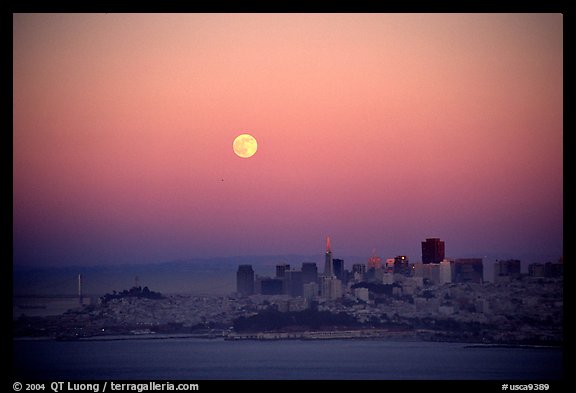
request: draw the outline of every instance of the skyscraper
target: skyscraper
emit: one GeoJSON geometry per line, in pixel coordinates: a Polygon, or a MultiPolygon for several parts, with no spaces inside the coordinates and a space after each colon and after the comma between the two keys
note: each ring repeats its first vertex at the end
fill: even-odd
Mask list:
{"type": "Polygon", "coordinates": [[[330,277],[334,275],[333,269],[332,256],[331,248],[330,237],[327,237],[326,246],[325,262],[324,273],[325,276],[330,277]]]}
{"type": "Polygon", "coordinates": [[[239,265],[237,272],[237,292],[244,296],[248,296],[254,294],[254,272],[251,265],[239,265]]]}
{"type": "Polygon", "coordinates": [[[289,270],[285,272],[285,286],[287,286],[288,291],[283,292],[287,294],[294,297],[303,296],[303,286],[302,277],[303,275],[301,271],[297,270],[289,270]]]}
{"type": "Polygon", "coordinates": [[[312,282],[317,283],[318,281],[318,269],[316,263],[310,262],[305,262],[303,263],[302,264],[302,280],[303,284],[309,283],[312,282]]]}
{"type": "Polygon", "coordinates": [[[544,277],[545,275],[545,267],[543,263],[533,263],[528,266],[528,268],[529,276],[534,277],[544,277]]]}
{"type": "Polygon", "coordinates": [[[545,265],[545,276],[548,277],[559,277],[563,276],[563,262],[555,263],[550,262],[546,262],[545,265]]]}
{"type": "Polygon", "coordinates": [[[319,285],[315,282],[308,282],[310,283],[305,283],[303,286],[303,297],[310,301],[313,300],[317,299],[319,294],[319,285]]]}
{"type": "Polygon", "coordinates": [[[500,260],[496,261],[494,268],[494,282],[505,282],[511,279],[515,278],[519,278],[521,274],[521,264],[520,260],[508,259],[510,260],[500,260]]]}
{"type": "Polygon", "coordinates": [[[357,263],[352,265],[352,272],[355,273],[357,273],[363,275],[366,271],[366,265],[364,264],[357,263]]]}
{"type": "Polygon", "coordinates": [[[410,275],[410,268],[407,256],[396,256],[394,259],[394,264],[393,273],[395,274],[410,275]]]}
{"type": "Polygon", "coordinates": [[[483,283],[483,262],[482,258],[461,258],[455,260],[454,265],[453,282],[460,283],[468,282],[477,283],[483,283]]]}
{"type": "Polygon", "coordinates": [[[261,289],[261,295],[281,295],[283,292],[283,282],[281,279],[271,278],[265,278],[260,281],[261,289]]]}
{"type": "Polygon", "coordinates": [[[382,258],[376,255],[376,250],[373,250],[373,254],[368,260],[367,268],[370,269],[381,269],[382,265],[382,258]]]}
{"type": "Polygon", "coordinates": [[[441,262],[440,263],[440,284],[444,284],[453,282],[452,281],[452,262],[446,259],[441,262]]]}
{"type": "Polygon", "coordinates": [[[338,279],[344,282],[344,261],[341,259],[334,258],[332,261],[333,273],[338,279]]]}
{"type": "Polygon", "coordinates": [[[438,238],[427,238],[426,241],[422,242],[422,264],[439,263],[445,259],[445,243],[438,238]]]}
{"type": "Polygon", "coordinates": [[[276,266],[276,278],[281,278],[285,277],[285,272],[290,270],[290,265],[288,264],[280,264],[276,266]]]}
{"type": "Polygon", "coordinates": [[[321,296],[327,300],[334,300],[342,297],[343,294],[341,281],[334,276],[325,276],[322,280],[322,285],[320,289],[321,291],[321,296]]]}
{"type": "Polygon", "coordinates": [[[360,281],[363,280],[366,272],[366,265],[357,263],[358,264],[353,264],[352,269],[352,279],[356,281],[360,281]]]}

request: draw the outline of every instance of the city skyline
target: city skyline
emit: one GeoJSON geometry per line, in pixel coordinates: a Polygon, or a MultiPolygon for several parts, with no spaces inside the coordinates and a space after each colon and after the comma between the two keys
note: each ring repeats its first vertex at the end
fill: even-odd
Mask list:
{"type": "Polygon", "coordinates": [[[559,14],[13,14],[13,264],[41,266],[102,265],[150,263],[187,259],[252,255],[317,254],[322,237],[329,233],[341,256],[376,254],[387,258],[405,254],[414,263],[420,258],[421,239],[439,237],[448,244],[445,257],[517,258],[524,263],[554,261],[563,255],[563,97],[563,16],[559,14]],[[258,140],[258,151],[253,157],[239,158],[231,148],[235,137],[246,132],[258,140]]]}
{"type": "Polygon", "coordinates": [[[481,257],[445,258],[445,242],[439,238],[429,238],[421,242],[422,250],[421,258],[411,263],[406,255],[399,255],[385,260],[374,254],[361,264],[356,260],[346,266],[343,258],[333,258],[330,236],[327,236],[323,273],[319,273],[317,262],[302,262],[295,265],[283,261],[275,264],[275,276],[257,274],[252,264],[239,264],[236,276],[236,293],[242,296],[249,296],[254,294],[303,296],[309,301],[320,297],[330,300],[340,299],[347,291],[347,287],[351,282],[358,283],[364,281],[380,284],[392,285],[394,283],[415,279],[418,285],[442,285],[452,283],[472,283],[479,284],[519,279],[523,274],[533,277],[557,277],[563,275],[563,256],[556,261],[524,263],[528,270],[524,273],[519,259],[504,259],[493,262],[491,267],[485,270],[485,263],[490,264],[481,257]],[[306,288],[310,283],[315,286],[306,288]],[[296,267],[301,264],[301,268],[296,267]]]}
{"type": "MultiPolygon", "coordinates": [[[[82,274],[82,280],[86,279],[89,294],[96,294],[119,289],[132,284],[137,280],[147,285],[172,293],[212,293],[225,294],[231,291],[234,284],[229,276],[237,266],[248,266],[257,270],[260,277],[283,277],[285,272],[301,269],[303,283],[325,276],[326,260],[332,260],[333,275],[342,281],[344,277],[358,273],[364,274],[371,269],[381,269],[383,273],[405,274],[409,273],[424,277],[436,277],[440,272],[433,269],[439,263],[425,264],[421,254],[416,256],[385,254],[381,258],[374,249],[371,256],[350,256],[336,252],[336,258],[332,258],[332,242],[323,254],[309,255],[244,256],[224,258],[194,259],[145,264],[102,265],[86,266],[32,267],[16,266],[13,278],[19,295],[28,294],[55,294],[72,295],[77,293],[77,276],[82,274]]],[[[555,258],[530,260],[507,257],[495,259],[469,253],[448,255],[440,262],[452,264],[469,261],[479,261],[480,274],[476,277],[484,282],[498,282],[499,276],[508,272],[510,263],[523,274],[532,274],[533,268],[543,275],[549,264],[563,264],[563,257],[555,258]]],[[[427,240],[445,241],[436,238],[427,240]]],[[[453,248],[448,243],[448,249],[453,248]]]]}

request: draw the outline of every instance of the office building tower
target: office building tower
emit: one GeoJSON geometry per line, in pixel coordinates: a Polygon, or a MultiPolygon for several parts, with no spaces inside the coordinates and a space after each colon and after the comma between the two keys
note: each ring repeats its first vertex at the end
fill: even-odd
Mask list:
{"type": "Polygon", "coordinates": [[[283,280],[274,278],[265,278],[260,281],[261,295],[281,295],[283,292],[283,280]]]}
{"type": "Polygon", "coordinates": [[[549,277],[547,278],[562,277],[563,275],[563,257],[556,263],[549,262],[545,263],[533,263],[528,266],[528,272],[529,276],[534,277],[549,277]]]}
{"type": "Polygon", "coordinates": [[[284,283],[287,290],[284,291],[284,293],[289,295],[295,297],[303,296],[303,281],[302,279],[303,275],[301,271],[295,270],[290,270],[285,272],[285,279],[284,283]]]}
{"type": "Polygon", "coordinates": [[[521,273],[521,262],[518,260],[511,259],[507,260],[500,260],[496,261],[494,268],[494,282],[506,282],[510,280],[510,279],[519,278],[521,273]]]}
{"type": "Polygon", "coordinates": [[[289,264],[280,264],[276,266],[276,278],[284,278],[285,276],[285,272],[291,269],[289,264]]]}
{"type": "Polygon", "coordinates": [[[318,298],[319,292],[319,285],[315,282],[308,282],[303,285],[303,297],[308,300],[310,301],[315,300],[318,298]]]}
{"type": "Polygon", "coordinates": [[[389,273],[384,269],[380,269],[375,271],[376,272],[375,274],[376,282],[380,282],[383,284],[391,285],[395,282],[394,273],[389,273]]]}
{"type": "Polygon", "coordinates": [[[362,275],[366,272],[366,265],[364,264],[353,264],[352,267],[352,273],[358,273],[362,275]]]}
{"type": "Polygon", "coordinates": [[[309,283],[312,282],[317,283],[318,281],[318,270],[317,265],[316,263],[308,262],[304,262],[301,269],[302,273],[302,280],[303,284],[309,283]]]}
{"type": "Polygon", "coordinates": [[[363,280],[365,276],[366,270],[366,265],[364,264],[353,264],[352,266],[351,279],[358,282],[363,280]]]}
{"type": "Polygon", "coordinates": [[[341,281],[334,276],[324,276],[321,281],[321,296],[327,300],[334,300],[342,297],[343,293],[341,281]]]}
{"type": "Polygon", "coordinates": [[[545,275],[545,268],[544,264],[540,263],[533,263],[528,266],[528,272],[530,277],[544,277],[545,275]]]}
{"type": "Polygon", "coordinates": [[[475,283],[483,283],[483,262],[482,258],[461,258],[454,261],[453,269],[453,282],[458,283],[464,283],[468,282],[475,283]]]}
{"type": "Polygon", "coordinates": [[[380,257],[375,254],[375,250],[373,250],[373,255],[368,259],[368,263],[367,268],[370,269],[381,269],[382,267],[382,260],[380,257]]]}
{"type": "Polygon", "coordinates": [[[290,270],[290,265],[288,264],[280,264],[276,265],[276,278],[281,280],[283,285],[282,294],[286,294],[289,295],[290,293],[290,289],[289,284],[286,277],[286,272],[290,270]]]}
{"type": "Polygon", "coordinates": [[[251,265],[239,265],[237,272],[237,292],[243,296],[248,296],[254,294],[254,272],[251,265]]]}
{"type": "Polygon", "coordinates": [[[545,276],[550,278],[555,277],[562,277],[563,275],[563,262],[554,263],[550,262],[546,262],[544,266],[545,276]]]}
{"type": "Polygon", "coordinates": [[[396,256],[394,259],[394,266],[393,273],[396,274],[406,275],[407,276],[411,274],[410,266],[408,261],[408,257],[406,256],[396,256]]]}
{"type": "Polygon", "coordinates": [[[426,264],[433,263],[439,263],[445,259],[445,243],[438,238],[427,238],[426,241],[422,242],[422,263],[426,264]]]}
{"type": "Polygon", "coordinates": [[[336,258],[332,260],[333,272],[334,276],[343,282],[345,281],[344,278],[345,278],[344,273],[345,275],[344,266],[344,261],[341,259],[336,259],[336,258]]]}
{"type": "Polygon", "coordinates": [[[414,277],[421,278],[425,283],[437,285],[441,283],[441,264],[433,264],[416,263],[412,266],[414,266],[414,277]]]}
{"type": "Polygon", "coordinates": [[[331,248],[330,237],[327,237],[326,246],[325,261],[324,274],[325,276],[330,277],[334,275],[333,268],[332,255],[331,248]]]}
{"type": "Polygon", "coordinates": [[[355,288],[354,290],[354,294],[356,298],[365,302],[369,302],[369,292],[368,288],[364,288],[360,287],[361,288],[355,288]]]}
{"type": "Polygon", "coordinates": [[[450,260],[446,259],[441,262],[440,263],[440,284],[444,284],[451,283],[452,281],[452,264],[450,260]]]}

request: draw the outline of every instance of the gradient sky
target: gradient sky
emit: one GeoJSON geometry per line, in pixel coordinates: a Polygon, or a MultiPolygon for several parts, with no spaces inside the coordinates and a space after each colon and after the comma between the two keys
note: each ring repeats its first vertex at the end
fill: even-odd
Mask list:
{"type": "Polygon", "coordinates": [[[16,14],[13,18],[13,170],[14,264],[63,265],[157,262],[197,257],[323,253],[326,235],[331,235],[334,255],[370,255],[373,248],[383,257],[405,254],[414,262],[421,260],[420,241],[433,236],[445,240],[447,257],[495,255],[563,255],[563,24],[561,14],[16,14]],[[246,131],[258,139],[258,153],[247,160],[232,153],[233,138],[246,131]]]}

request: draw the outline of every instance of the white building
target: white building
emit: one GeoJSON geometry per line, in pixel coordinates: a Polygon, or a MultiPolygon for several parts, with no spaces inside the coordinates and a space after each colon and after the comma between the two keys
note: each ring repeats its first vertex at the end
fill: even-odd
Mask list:
{"type": "Polygon", "coordinates": [[[440,284],[452,283],[452,278],[451,261],[447,259],[444,259],[440,264],[440,284]]]}
{"type": "Polygon", "coordinates": [[[440,271],[440,264],[434,263],[425,264],[421,263],[415,263],[414,266],[415,277],[421,277],[428,280],[434,284],[441,284],[440,271]]]}
{"type": "Polygon", "coordinates": [[[342,284],[340,280],[333,276],[322,277],[321,297],[327,300],[334,300],[343,297],[343,291],[342,284]]]}
{"type": "Polygon", "coordinates": [[[394,283],[394,274],[392,273],[384,273],[383,275],[382,273],[381,281],[383,284],[387,284],[390,285],[394,283]]]}
{"type": "Polygon", "coordinates": [[[367,302],[369,302],[369,292],[368,288],[355,288],[354,290],[354,294],[357,299],[367,302]]]}
{"type": "Polygon", "coordinates": [[[303,297],[309,301],[318,299],[319,287],[319,285],[315,282],[308,282],[310,283],[305,283],[303,286],[303,297]]]}

